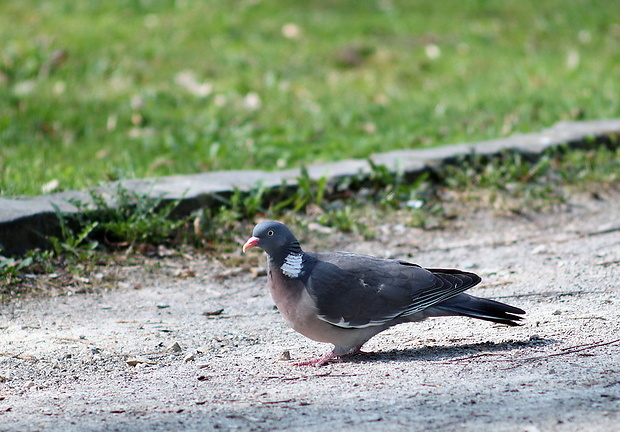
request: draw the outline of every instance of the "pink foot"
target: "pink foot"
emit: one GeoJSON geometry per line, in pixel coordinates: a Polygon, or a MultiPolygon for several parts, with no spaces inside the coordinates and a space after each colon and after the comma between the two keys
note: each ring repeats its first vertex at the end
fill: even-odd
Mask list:
{"type": "Polygon", "coordinates": [[[309,365],[313,366],[318,367],[322,366],[326,364],[331,360],[339,358],[339,356],[332,351],[316,359],[309,360],[297,362],[293,363],[297,366],[305,366],[309,365]]]}
{"type": "Polygon", "coordinates": [[[328,363],[332,360],[338,359],[339,360],[343,358],[361,353],[365,353],[361,349],[357,348],[343,354],[336,354],[332,351],[316,359],[309,360],[297,362],[293,363],[297,366],[305,366],[309,365],[313,366],[318,367],[322,366],[328,363]]]}

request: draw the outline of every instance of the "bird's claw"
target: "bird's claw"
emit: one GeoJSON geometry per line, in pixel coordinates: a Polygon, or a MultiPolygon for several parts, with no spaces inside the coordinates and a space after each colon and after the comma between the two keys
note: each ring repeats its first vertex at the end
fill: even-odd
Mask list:
{"type": "Polygon", "coordinates": [[[350,351],[343,354],[336,354],[332,351],[316,359],[309,360],[297,362],[293,363],[297,366],[307,366],[309,365],[317,367],[323,366],[331,361],[341,361],[343,357],[347,357],[362,353],[365,353],[359,348],[355,348],[350,351]]]}
{"type": "Polygon", "coordinates": [[[318,367],[322,366],[335,359],[339,359],[341,357],[331,352],[330,352],[316,359],[302,361],[293,363],[297,366],[313,366],[318,367]]]}

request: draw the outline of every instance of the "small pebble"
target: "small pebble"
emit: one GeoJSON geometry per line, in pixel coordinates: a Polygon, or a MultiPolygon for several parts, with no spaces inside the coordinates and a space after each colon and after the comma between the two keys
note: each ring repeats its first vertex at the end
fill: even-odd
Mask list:
{"type": "Polygon", "coordinates": [[[126,362],[129,366],[148,365],[152,365],[157,364],[145,358],[137,357],[133,357],[128,359],[127,358],[126,362]]]}
{"type": "Polygon", "coordinates": [[[531,251],[532,254],[545,254],[549,253],[548,247],[546,245],[542,245],[542,244],[533,248],[531,251]]]}
{"type": "Polygon", "coordinates": [[[201,314],[203,315],[206,316],[214,316],[221,315],[224,311],[224,309],[219,309],[215,310],[209,311],[205,311],[201,314]]]}
{"type": "Polygon", "coordinates": [[[167,352],[181,352],[182,350],[181,346],[177,343],[179,342],[176,342],[166,349],[167,352]]]}
{"type": "Polygon", "coordinates": [[[250,270],[253,277],[258,277],[267,275],[267,269],[263,267],[254,267],[250,270]]]}

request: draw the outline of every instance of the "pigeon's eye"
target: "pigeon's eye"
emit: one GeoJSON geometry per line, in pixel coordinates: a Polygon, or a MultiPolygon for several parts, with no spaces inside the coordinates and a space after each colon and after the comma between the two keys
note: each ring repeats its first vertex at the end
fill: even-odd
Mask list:
{"type": "Polygon", "coordinates": [[[272,236],[274,235],[274,231],[273,230],[269,230],[267,233],[268,236],[272,236]]]}

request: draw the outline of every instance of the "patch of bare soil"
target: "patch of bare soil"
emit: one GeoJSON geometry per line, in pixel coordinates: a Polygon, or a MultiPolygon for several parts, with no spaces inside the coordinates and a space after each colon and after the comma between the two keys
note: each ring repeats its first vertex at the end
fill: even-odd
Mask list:
{"type": "Polygon", "coordinates": [[[432,319],[422,323],[397,326],[375,337],[364,347],[370,353],[319,368],[295,366],[285,358],[287,351],[294,360],[316,357],[331,348],[309,340],[287,328],[269,298],[265,277],[246,271],[230,271],[202,257],[169,257],[154,265],[120,268],[121,279],[112,291],[19,300],[0,306],[0,431],[54,431],[285,430],[289,431],[366,430],[612,431],[620,425],[620,194],[610,191],[598,199],[584,198],[552,213],[505,218],[481,210],[460,216],[449,228],[432,231],[409,228],[394,220],[378,230],[377,238],[366,241],[354,236],[298,233],[308,248],[337,249],[407,259],[427,267],[453,267],[478,272],[485,280],[469,292],[515,305],[528,311],[524,326],[513,328],[460,317],[432,319]]]}

